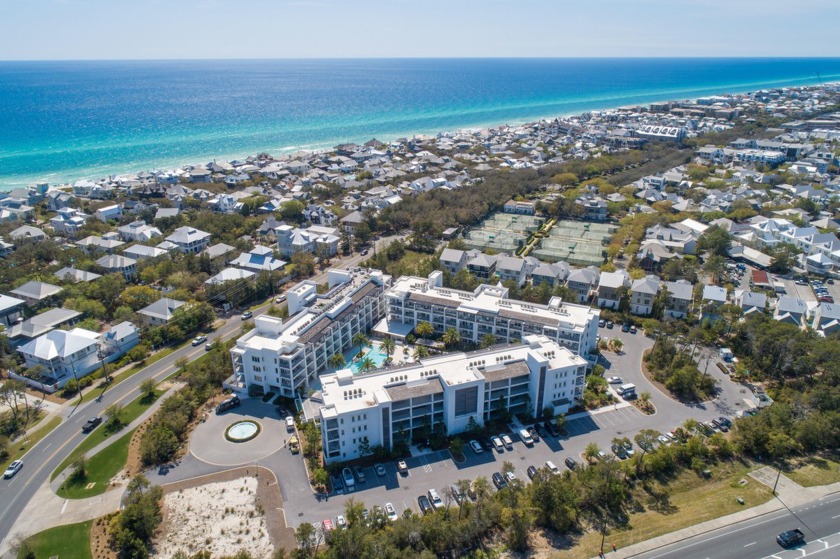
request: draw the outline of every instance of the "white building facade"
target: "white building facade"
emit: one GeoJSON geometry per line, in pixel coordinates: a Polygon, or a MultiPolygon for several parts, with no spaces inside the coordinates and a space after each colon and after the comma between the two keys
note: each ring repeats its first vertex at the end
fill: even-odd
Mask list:
{"type": "Polygon", "coordinates": [[[326,463],[357,459],[370,447],[381,446],[389,450],[400,444],[408,444],[412,438],[437,430],[452,435],[495,418],[495,414],[527,412],[540,417],[547,408],[553,414],[564,413],[581,400],[588,362],[543,335],[526,336],[524,345],[466,353],[457,353],[423,360],[410,366],[358,375],[347,369],[321,377],[323,404],[320,408],[322,440],[326,463]]]}

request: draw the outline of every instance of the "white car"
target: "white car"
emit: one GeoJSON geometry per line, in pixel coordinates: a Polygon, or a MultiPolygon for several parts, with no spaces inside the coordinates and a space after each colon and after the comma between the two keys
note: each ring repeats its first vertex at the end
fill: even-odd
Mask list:
{"type": "Polygon", "coordinates": [[[11,478],[22,468],[23,464],[23,460],[14,460],[8,467],[5,471],[3,476],[5,480],[11,478]]]}
{"type": "Polygon", "coordinates": [[[346,528],[347,524],[345,517],[343,515],[339,514],[336,518],[336,526],[340,529],[346,528]]]}
{"type": "Polygon", "coordinates": [[[293,431],[295,427],[294,417],[290,415],[290,416],[286,417],[285,422],[287,430],[288,431],[293,431]]]}
{"type": "Polygon", "coordinates": [[[515,474],[512,472],[507,472],[505,475],[507,482],[510,484],[514,482],[517,479],[515,474]]]}
{"type": "Polygon", "coordinates": [[[482,448],[480,443],[476,440],[470,440],[469,445],[475,454],[480,454],[483,452],[483,448],[482,448]]]}
{"type": "Polygon", "coordinates": [[[609,384],[623,384],[623,379],[622,381],[621,377],[616,376],[612,376],[607,379],[607,380],[609,384]]]}
{"type": "Polygon", "coordinates": [[[392,503],[388,502],[390,503],[386,503],[384,508],[388,519],[391,521],[395,521],[397,518],[397,513],[392,503]]]}
{"type": "Polygon", "coordinates": [[[202,344],[206,342],[207,340],[206,336],[200,335],[193,340],[192,345],[193,346],[197,346],[202,344]]]}

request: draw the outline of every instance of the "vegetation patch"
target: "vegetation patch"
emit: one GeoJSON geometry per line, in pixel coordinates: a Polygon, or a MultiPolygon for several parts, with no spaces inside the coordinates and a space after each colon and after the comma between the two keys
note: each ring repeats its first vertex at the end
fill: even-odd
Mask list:
{"type": "Polygon", "coordinates": [[[57,491],[58,496],[65,498],[80,499],[94,496],[104,493],[108,488],[112,479],[125,467],[128,456],[129,444],[134,433],[133,429],[89,459],[81,457],[72,464],[73,471],[57,491]]]}
{"type": "Polygon", "coordinates": [[[55,527],[36,534],[26,539],[17,546],[17,559],[37,559],[55,557],[62,559],[91,559],[90,537],[92,521],[55,527]]]}
{"type": "Polygon", "coordinates": [[[9,463],[21,457],[40,441],[55,429],[63,420],[59,417],[55,417],[50,420],[42,427],[31,434],[9,443],[0,438],[0,469],[5,470],[9,463]]]}
{"type": "Polygon", "coordinates": [[[784,474],[793,481],[803,486],[808,487],[833,484],[834,483],[840,482],[840,457],[836,454],[825,453],[819,455],[811,456],[795,462],[789,470],[784,471],[784,474]]]}

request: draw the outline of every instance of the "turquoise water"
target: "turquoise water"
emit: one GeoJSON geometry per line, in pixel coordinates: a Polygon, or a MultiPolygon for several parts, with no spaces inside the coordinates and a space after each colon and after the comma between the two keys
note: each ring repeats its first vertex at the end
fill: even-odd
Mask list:
{"type": "MultiPolygon", "coordinates": [[[[374,363],[377,368],[381,367],[387,358],[387,354],[384,353],[379,346],[375,346],[363,356],[363,360],[366,357],[370,358],[374,363]]],[[[361,371],[361,360],[352,363],[352,359],[356,353],[356,346],[345,357],[349,364],[348,368],[350,368],[355,374],[359,374],[361,371]]]]}
{"type": "Polygon", "coordinates": [[[68,62],[0,62],[0,190],[44,180],[56,183],[220,159],[231,160],[264,151],[277,155],[302,149],[328,148],[344,142],[364,142],[374,137],[385,140],[416,134],[518,122],[582,112],[587,110],[780,86],[817,83],[840,78],[840,59],[388,59],[382,60],[303,60],[68,62]]]}

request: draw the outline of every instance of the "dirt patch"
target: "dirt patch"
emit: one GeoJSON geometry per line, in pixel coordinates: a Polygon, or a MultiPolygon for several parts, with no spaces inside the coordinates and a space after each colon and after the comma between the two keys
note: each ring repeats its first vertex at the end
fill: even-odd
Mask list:
{"type": "MultiPolygon", "coordinates": [[[[228,517],[233,518],[231,496],[236,495],[245,480],[251,480],[254,485],[254,492],[251,509],[262,513],[249,520],[262,519],[262,530],[273,548],[291,550],[297,548],[293,529],[287,527],[283,508],[283,502],[278,483],[273,473],[269,469],[253,467],[242,467],[214,474],[163,485],[165,503],[169,495],[190,490],[199,490],[212,485],[214,489],[211,493],[204,492],[205,498],[212,496],[206,510],[203,504],[200,509],[193,505],[194,510],[206,511],[216,503],[217,514],[222,514],[228,509],[228,517]]],[[[221,535],[215,527],[221,525],[221,520],[202,519],[199,534],[198,549],[213,549],[213,555],[232,554],[237,550],[246,546],[258,536],[260,528],[252,529],[250,534],[236,534],[232,539],[232,551],[220,551],[217,547],[222,540],[218,539],[221,535]],[[210,547],[205,541],[211,534],[214,547],[210,547]],[[212,534],[209,527],[214,527],[212,534]],[[239,538],[242,542],[236,543],[239,538]]],[[[164,518],[160,534],[167,534],[167,526],[172,526],[176,520],[171,507],[163,506],[164,518]]],[[[164,557],[170,556],[159,545],[155,556],[164,557]]],[[[234,526],[232,532],[248,530],[243,527],[234,526]]],[[[186,540],[179,539],[180,548],[186,548],[186,540]]],[[[254,557],[267,556],[271,554],[252,553],[254,557]]],[[[199,513],[193,512],[187,516],[199,518],[199,513]]],[[[229,533],[222,537],[234,536],[229,533]]]]}
{"type": "Polygon", "coordinates": [[[91,527],[90,542],[91,554],[93,559],[117,559],[117,554],[116,550],[111,549],[109,541],[110,539],[109,528],[111,520],[117,513],[114,513],[94,520],[91,527]]]}

